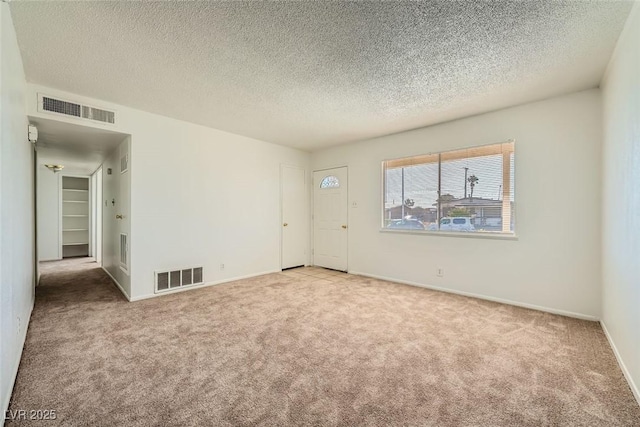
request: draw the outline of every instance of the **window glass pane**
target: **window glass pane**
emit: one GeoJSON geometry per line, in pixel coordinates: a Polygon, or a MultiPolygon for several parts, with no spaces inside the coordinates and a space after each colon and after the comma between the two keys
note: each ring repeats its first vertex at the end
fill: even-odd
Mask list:
{"type": "Polygon", "coordinates": [[[404,167],[385,167],[384,173],[385,179],[384,210],[384,227],[388,228],[409,229],[419,230],[428,228],[432,223],[437,229],[437,216],[436,212],[437,198],[438,166],[436,162],[416,165],[408,165],[404,167]]]}
{"type": "Polygon", "coordinates": [[[320,188],[336,188],[340,187],[339,179],[335,176],[327,176],[321,181],[320,188]]]}
{"type": "Polygon", "coordinates": [[[429,230],[477,232],[504,232],[509,233],[514,231],[515,171],[514,142],[503,143],[384,161],[384,168],[384,228],[417,228],[421,226],[429,230]]]}
{"type": "MultiPolygon", "coordinates": [[[[482,156],[472,156],[464,150],[458,150],[452,160],[442,161],[442,197],[443,201],[441,205],[442,216],[474,218],[474,231],[501,231],[502,190],[503,178],[502,174],[503,158],[501,153],[482,156]]],[[[453,224],[466,224],[465,219],[459,220],[454,219],[453,224]]]]}

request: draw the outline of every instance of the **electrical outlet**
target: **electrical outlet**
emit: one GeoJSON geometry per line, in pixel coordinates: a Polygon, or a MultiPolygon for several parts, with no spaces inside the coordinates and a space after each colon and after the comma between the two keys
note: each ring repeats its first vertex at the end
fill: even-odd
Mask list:
{"type": "Polygon", "coordinates": [[[444,269],[442,267],[438,267],[440,268],[437,268],[437,273],[436,271],[437,277],[444,277],[444,269]]]}
{"type": "Polygon", "coordinates": [[[220,265],[220,270],[224,270],[225,266],[223,263],[221,264],[220,265]]]}
{"type": "Polygon", "coordinates": [[[358,203],[356,201],[352,201],[351,204],[351,208],[358,208],[358,203]]]}

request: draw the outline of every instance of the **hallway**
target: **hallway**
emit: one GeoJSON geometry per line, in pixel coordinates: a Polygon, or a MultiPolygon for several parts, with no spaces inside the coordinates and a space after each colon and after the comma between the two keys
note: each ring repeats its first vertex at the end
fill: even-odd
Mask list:
{"type": "Polygon", "coordinates": [[[34,321],[36,315],[42,311],[56,311],[63,307],[80,302],[122,302],[126,300],[111,279],[91,257],[83,257],[79,258],[70,258],[59,261],[40,262],[40,281],[36,289],[36,308],[33,312],[32,321],[34,321]]]}
{"type": "MultiPolygon", "coordinates": [[[[18,373],[10,403],[9,410],[55,410],[57,422],[66,422],[61,417],[63,411],[70,416],[84,408],[99,405],[99,384],[97,371],[104,363],[105,348],[110,347],[107,330],[113,309],[127,307],[127,301],[109,277],[91,257],[44,262],[40,263],[40,282],[36,289],[36,299],[18,373]]],[[[19,421],[18,425],[24,425],[34,421],[19,421]]]]}

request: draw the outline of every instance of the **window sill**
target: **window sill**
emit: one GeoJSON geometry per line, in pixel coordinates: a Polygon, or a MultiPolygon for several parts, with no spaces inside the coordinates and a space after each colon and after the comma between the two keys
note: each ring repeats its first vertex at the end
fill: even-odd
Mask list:
{"type": "Polygon", "coordinates": [[[518,240],[518,236],[514,234],[481,232],[463,232],[441,231],[417,230],[387,229],[383,228],[379,230],[381,233],[402,234],[423,235],[444,237],[472,238],[502,240],[511,240],[516,241],[518,240]]]}

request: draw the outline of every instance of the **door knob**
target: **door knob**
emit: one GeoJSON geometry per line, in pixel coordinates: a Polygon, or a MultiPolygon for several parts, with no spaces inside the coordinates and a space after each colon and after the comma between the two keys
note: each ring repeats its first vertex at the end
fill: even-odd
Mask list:
{"type": "Polygon", "coordinates": [[[347,225],[343,225],[341,226],[343,229],[347,229],[347,225]]]}
{"type": "Polygon", "coordinates": [[[117,219],[123,219],[123,215],[118,214],[114,217],[117,219]]]}
{"type": "Polygon", "coordinates": [[[288,226],[288,223],[284,223],[283,226],[286,227],[288,226]]]}

